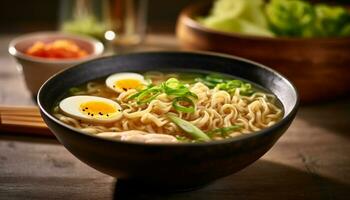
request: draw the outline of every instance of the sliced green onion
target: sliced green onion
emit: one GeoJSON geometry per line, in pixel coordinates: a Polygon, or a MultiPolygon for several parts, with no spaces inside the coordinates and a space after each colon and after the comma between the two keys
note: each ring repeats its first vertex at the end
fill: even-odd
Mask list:
{"type": "Polygon", "coordinates": [[[177,97],[172,101],[174,102],[172,104],[174,108],[178,111],[188,113],[193,113],[195,110],[195,105],[193,101],[190,98],[186,97],[177,97]],[[191,106],[187,107],[180,105],[180,102],[186,102],[190,104],[190,105],[191,106]]]}
{"type": "Polygon", "coordinates": [[[196,82],[200,82],[209,87],[209,88],[213,88],[217,85],[216,84],[206,80],[202,78],[196,78],[195,80],[196,82]]]}
{"type": "Polygon", "coordinates": [[[181,84],[178,79],[174,78],[172,78],[168,79],[167,81],[165,81],[164,85],[169,88],[172,89],[178,89],[181,85],[181,84]]]}
{"type": "Polygon", "coordinates": [[[233,93],[237,90],[235,89],[240,89],[240,94],[242,95],[246,95],[246,96],[250,95],[254,93],[254,91],[252,88],[251,84],[243,82],[244,81],[238,80],[232,80],[222,83],[216,85],[218,86],[216,86],[218,89],[228,91],[229,93],[233,93]]]}
{"type": "Polygon", "coordinates": [[[206,133],[207,135],[212,136],[215,134],[219,134],[218,133],[222,135],[220,136],[228,136],[226,135],[234,131],[241,129],[242,126],[238,125],[234,125],[232,126],[226,127],[215,129],[206,133]]]}
{"type": "Polygon", "coordinates": [[[151,101],[162,93],[162,89],[157,86],[153,86],[153,87],[148,88],[140,91],[134,94],[127,98],[130,99],[135,99],[138,104],[142,104],[147,103],[151,101]]]}
{"type": "Polygon", "coordinates": [[[175,137],[178,141],[185,142],[189,142],[192,141],[188,138],[183,136],[177,135],[175,137]]]}
{"type": "Polygon", "coordinates": [[[210,88],[212,88],[217,87],[218,89],[228,91],[229,93],[233,93],[237,90],[235,89],[240,89],[241,94],[246,96],[250,95],[254,93],[254,91],[252,88],[251,84],[243,82],[244,81],[238,80],[230,80],[224,77],[219,74],[210,74],[202,78],[196,78],[197,83],[198,82],[201,82],[210,88]]]}
{"type": "Polygon", "coordinates": [[[188,91],[190,92],[188,92],[184,95],[187,97],[191,97],[195,99],[198,99],[198,97],[195,93],[188,91]]]}
{"type": "Polygon", "coordinates": [[[227,86],[230,88],[236,87],[236,88],[240,87],[245,83],[243,81],[239,80],[231,80],[227,82],[227,86]]]}
{"type": "Polygon", "coordinates": [[[69,93],[72,95],[76,95],[75,94],[82,91],[81,89],[76,87],[73,87],[69,89],[69,93]]]}
{"type": "Polygon", "coordinates": [[[198,99],[198,96],[190,91],[187,87],[176,79],[174,78],[170,78],[159,86],[154,86],[150,85],[145,89],[138,92],[127,98],[130,99],[136,99],[136,102],[140,104],[147,103],[151,101],[162,93],[164,93],[173,98],[173,105],[175,109],[184,112],[194,112],[194,104],[191,98],[196,99],[198,99]],[[190,107],[186,107],[179,104],[182,101],[188,102],[192,105],[190,107]]]}
{"type": "Polygon", "coordinates": [[[254,92],[252,88],[251,84],[247,83],[243,84],[242,85],[240,88],[240,92],[242,95],[246,95],[247,96],[253,94],[254,92]]]}
{"type": "Polygon", "coordinates": [[[243,83],[242,81],[238,80],[231,80],[224,83],[221,83],[217,85],[217,88],[223,90],[228,90],[235,89],[241,87],[241,86],[243,83]]]}
{"type": "Polygon", "coordinates": [[[203,78],[197,78],[196,80],[197,82],[201,82],[210,88],[214,88],[217,84],[223,83],[228,80],[226,79],[221,75],[219,74],[210,74],[208,75],[207,75],[203,78]]]}
{"type": "Polygon", "coordinates": [[[140,95],[144,92],[151,88],[155,87],[157,86],[155,86],[151,84],[147,86],[148,87],[144,89],[139,91],[136,93],[128,97],[128,99],[134,99],[140,95]]]}
{"type": "Polygon", "coordinates": [[[180,88],[176,90],[170,90],[166,88],[165,91],[166,94],[172,96],[183,96],[189,92],[190,91],[186,88],[180,88]]]}
{"type": "Polygon", "coordinates": [[[180,83],[177,79],[173,78],[171,78],[166,81],[166,82],[162,84],[162,89],[163,87],[164,91],[167,95],[180,96],[184,96],[189,90],[184,84],[180,83]]]}
{"type": "Polygon", "coordinates": [[[189,122],[186,121],[180,118],[170,114],[168,114],[169,119],[174,123],[181,129],[186,133],[190,135],[193,138],[199,140],[207,141],[211,139],[202,131],[200,129],[189,122]]]}
{"type": "Polygon", "coordinates": [[[223,78],[224,77],[218,74],[210,74],[206,76],[205,79],[210,82],[215,84],[224,82],[226,80],[223,78]]]}
{"type": "Polygon", "coordinates": [[[202,75],[200,75],[196,73],[192,74],[193,73],[182,73],[179,75],[179,79],[181,79],[181,82],[185,84],[193,84],[195,82],[195,78],[197,78],[202,75]]]}
{"type": "Polygon", "coordinates": [[[142,93],[144,90],[141,91],[136,93],[128,97],[128,99],[133,99],[137,98],[141,93],[142,95],[142,93]]]}
{"type": "Polygon", "coordinates": [[[136,99],[139,104],[142,104],[147,103],[151,101],[161,94],[162,92],[160,88],[156,87],[153,87],[145,90],[140,94],[136,97],[136,99]]]}

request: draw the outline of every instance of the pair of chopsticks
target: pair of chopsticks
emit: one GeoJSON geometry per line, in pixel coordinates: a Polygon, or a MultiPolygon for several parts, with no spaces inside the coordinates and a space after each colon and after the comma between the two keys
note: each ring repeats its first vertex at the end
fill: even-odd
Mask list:
{"type": "Polygon", "coordinates": [[[48,128],[44,122],[40,115],[39,109],[33,106],[31,107],[4,106],[3,106],[0,106],[0,132],[6,132],[26,134],[36,135],[53,136],[53,135],[48,128]]]}

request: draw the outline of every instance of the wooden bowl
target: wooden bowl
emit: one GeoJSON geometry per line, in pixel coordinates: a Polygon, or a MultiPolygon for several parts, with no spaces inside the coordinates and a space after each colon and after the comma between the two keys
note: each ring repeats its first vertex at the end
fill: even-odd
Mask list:
{"type": "Polygon", "coordinates": [[[191,5],[184,9],[181,13],[178,19],[176,33],[182,47],[186,49],[195,50],[215,51],[239,56],[256,61],[273,68],[283,74],[295,84],[301,97],[302,103],[309,103],[332,99],[349,93],[350,89],[350,77],[349,73],[350,67],[350,37],[342,38],[272,38],[243,35],[218,31],[207,28],[198,23],[195,19],[198,16],[203,16],[207,14],[212,5],[211,1],[191,5]]]}

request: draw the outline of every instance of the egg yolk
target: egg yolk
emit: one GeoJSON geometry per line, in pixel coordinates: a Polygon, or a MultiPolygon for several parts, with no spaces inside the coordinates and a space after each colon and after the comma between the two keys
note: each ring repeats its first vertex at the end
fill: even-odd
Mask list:
{"type": "Polygon", "coordinates": [[[134,79],[124,79],[116,81],[113,87],[116,87],[121,89],[125,91],[127,91],[129,89],[138,89],[142,88],[143,84],[142,85],[141,81],[134,79]]]}
{"type": "Polygon", "coordinates": [[[104,102],[96,101],[88,101],[90,102],[86,102],[80,105],[80,109],[83,113],[92,117],[111,117],[117,114],[118,110],[114,106],[104,102]]]}

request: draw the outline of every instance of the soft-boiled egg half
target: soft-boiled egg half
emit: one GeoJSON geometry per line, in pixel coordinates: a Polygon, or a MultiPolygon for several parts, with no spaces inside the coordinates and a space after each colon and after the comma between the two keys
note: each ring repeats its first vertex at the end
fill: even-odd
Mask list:
{"type": "Polygon", "coordinates": [[[136,90],[142,89],[148,84],[147,82],[142,75],[135,73],[131,73],[127,72],[129,73],[118,73],[110,75],[106,80],[106,86],[115,91],[119,93],[121,93],[130,89],[138,89],[136,90]]]}
{"type": "Polygon", "coordinates": [[[118,120],[122,117],[122,109],[119,104],[112,100],[100,97],[92,96],[72,96],[62,100],[59,105],[60,110],[66,114],[74,118],[77,118],[83,121],[95,123],[109,123],[114,122],[118,120]]]}

